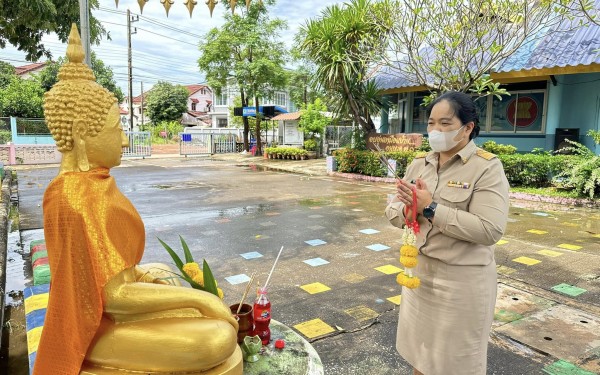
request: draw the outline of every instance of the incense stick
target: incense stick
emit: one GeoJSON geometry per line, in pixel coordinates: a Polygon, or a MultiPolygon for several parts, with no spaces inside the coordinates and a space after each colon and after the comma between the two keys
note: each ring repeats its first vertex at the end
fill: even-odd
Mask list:
{"type": "Polygon", "coordinates": [[[284,246],[282,246],[275,261],[269,274],[266,282],[263,288],[266,289],[268,285],[270,279],[277,263],[280,256],[283,250],[284,246]]]}
{"type": "Polygon", "coordinates": [[[239,304],[238,307],[236,314],[239,314],[240,312],[245,299],[246,299],[248,293],[254,281],[255,273],[254,271],[251,276],[249,281],[246,287],[245,291],[239,304]]]}
{"type": "Polygon", "coordinates": [[[391,171],[394,175],[396,179],[400,179],[400,178],[397,174],[397,167],[396,169],[392,167],[387,158],[385,157],[383,152],[379,146],[375,143],[373,143],[373,145],[376,149],[377,150],[380,161],[387,165],[388,170],[391,171]]]}

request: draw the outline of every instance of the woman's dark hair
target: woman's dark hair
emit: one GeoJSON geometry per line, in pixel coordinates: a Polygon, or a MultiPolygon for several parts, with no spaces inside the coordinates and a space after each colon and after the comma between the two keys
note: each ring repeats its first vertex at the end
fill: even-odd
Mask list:
{"type": "Polygon", "coordinates": [[[427,116],[429,117],[434,106],[442,101],[447,101],[452,109],[463,125],[473,121],[474,127],[470,135],[470,141],[478,136],[480,131],[479,120],[475,104],[471,96],[462,92],[453,91],[449,91],[436,98],[427,108],[427,116]]]}

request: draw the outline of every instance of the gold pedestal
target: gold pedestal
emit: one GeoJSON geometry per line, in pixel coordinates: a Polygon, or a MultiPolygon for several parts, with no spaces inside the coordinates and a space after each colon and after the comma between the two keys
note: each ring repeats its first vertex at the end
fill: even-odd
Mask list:
{"type": "Polygon", "coordinates": [[[239,346],[236,346],[236,350],[234,352],[225,362],[218,366],[208,370],[199,372],[164,372],[142,371],[128,371],[113,369],[102,368],[84,365],[79,375],[132,375],[137,374],[160,375],[242,375],[243,371],[243,359],[241,350],[239,346]]]}

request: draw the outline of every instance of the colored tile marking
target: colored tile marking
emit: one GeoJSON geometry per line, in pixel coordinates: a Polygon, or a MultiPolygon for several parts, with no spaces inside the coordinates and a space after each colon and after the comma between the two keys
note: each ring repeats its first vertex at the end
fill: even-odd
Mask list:
{"type": "Polygon", "coordinates": [[[329,287],[321,283],[317,282],[316,283],[308,284],[299,287],[301,288],[310,294],[315,294],[331,290],[329,287]]]}
{"type": "Polygon", "coordinates": [[[250,259],[254,259],[259,258],[264,256],[261,253],[254,251],[255,252],[251,252],[240,254],[242,257],[248,260],[250,259]]]}
{"type": "Polygon", "coordinates": [[[311,246],[317,246],[322,245],[328,243],[324,241],[319,239],[312,239],[314,240],[304,241],[304,242],[311,246]]]}
{"type": "Polygon", "coordinates": [[[342,276],[342,279],[348,282],[353,283],[357,283],[362,281],[366,279],[366,277],[362,275],[356,273],[353,273],[349,274],[342,276]]]}
{"type": "Polygon", "coordinates": [[[563,255],[563,253],[555,251],[545,249],[537,252],[539,254],[550,257],[557,257],[563,255]]]}
{"type": "Polygon", "coordinates": [[[534,265],[542,262],[540,261],[532,258],[526,257],[519,257],[512,260],[513,261],[515,262],[524,264],[528,266],[534,265]]]}
{"type": "Polygon", "coordinates": [[[379,314],[375,311],[365,306],[361,305],[356,307],[345,310],[344,311],[358,321],[364,321],[368,320],[373,319],[379,316],[379,314]]]}
{"type": "Polygon", "coordinates": [[[390,247],[382,244],[373,244],[365,247],[373,251],[382,251],[390,249],[390,247]]]}
{"type": "Polygon", "coordinates": [[[557,247],[566,249],[576,251],[582,249],[582,246],[574,245],[564,243],[566,244],[561,244],[557,245],[557,247]]]}
{"type": "Polygon", "coordinates": [[[542,369],[543,373],[550,375],[595,375],[594,373],[583,369],[569,362],[563,360],[559,360],[547,366],[542,369]]]}
{"type": "Polygon", "coordinates": [[[49,292],[49,284],[46,284],[37,286],[24,288],[24,302],[26,314],[26,329],[28,352],[29,366],[31,372],[32,371],[41,334],[44,323],[48,298],[49,292]]]}
{"type": "Polygon", "coordinates": [[[543,212],[534,212],[533,215],[542,216],[542,217],[546,217],[551,216],[547,213],[543,212]]]}
{"type": "Polygon", "coordinates": [[[302,261],[305,263],[311,266],[315,267],[327,264],[329,264],[329,262],[321,258],[313,258],[308,260],[302,261]]]}
{"type": "Polygon", "coordinates": [[[501,239],[502,240],[500,240],[495,244],[499,245],[503,245],[508,243],[509,241],[501,239]]]}
{"type": "Polygon", "coordinates": [[[401,295],[397,295],[397,296],[387,298],[387,300],[396,305],[400,305],[402,296],[401,295]]]}
{"type": "Polygon", "coordinates": [[[239,274],[233,276],[225,277],[225,280],[229,282],[230,284],[235,285],[240,284],[246,282],[250,280],[250,277],[245,274],[239,274]]]}
{"type": "Polygon", "coordinates": [[[541,235],[549,233],[546,231],[539,230],[533,229],[526,231],[529,233],[541,235]]]}
{"type": "Polygon", "coordinates": [[[335,329],[324,322],[320,319],[316,319],[308,321],[292,326],[297,330],[305,336],[310,339],[320,336],[328,334],[335,331],[335,329]]]}
{"type": "Polygon", "coordinates": [[[387,275],[396,274],[402,271],[403,270],[393,265],[385,265],[375,268],[375,270],[376,270],[383,273],[387,275]]]}
{"type": "Polygon", "coordinates": [[[553,290],[574,297],[578,296],[588,291],[585,289],[574,286],[567,284],[563,283],[555,286],[551,288],[553,290]]]}
{"type": "Polygon", "coordinates": [[[498,265],[497,268],[497,272],[501,274],[508,275],[517,271],[516,269],[502,265],[498,265]]]}
{"type": "Polygon", "coordinates": [[[380,231],[374,229],[368,228],[369,229],[365,229],[358,231],[361,233],[370,235],[373,234],[380,233],[380,231]]]}

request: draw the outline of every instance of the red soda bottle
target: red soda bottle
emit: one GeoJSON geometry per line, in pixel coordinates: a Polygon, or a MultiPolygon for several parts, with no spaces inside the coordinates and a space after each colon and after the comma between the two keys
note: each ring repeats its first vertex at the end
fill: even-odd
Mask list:
{"type": "Polygon", "coordinates": [[[267,292],[266,288],[262,287],[257,290],[257,297],[254,303],[253,309],[254,327],[254,335],[258,335],[261,339],[263,345],[268,345],[270,340],[271,333],[269,327],[271,316],[271,304],[267,296],[267,292]]]}

